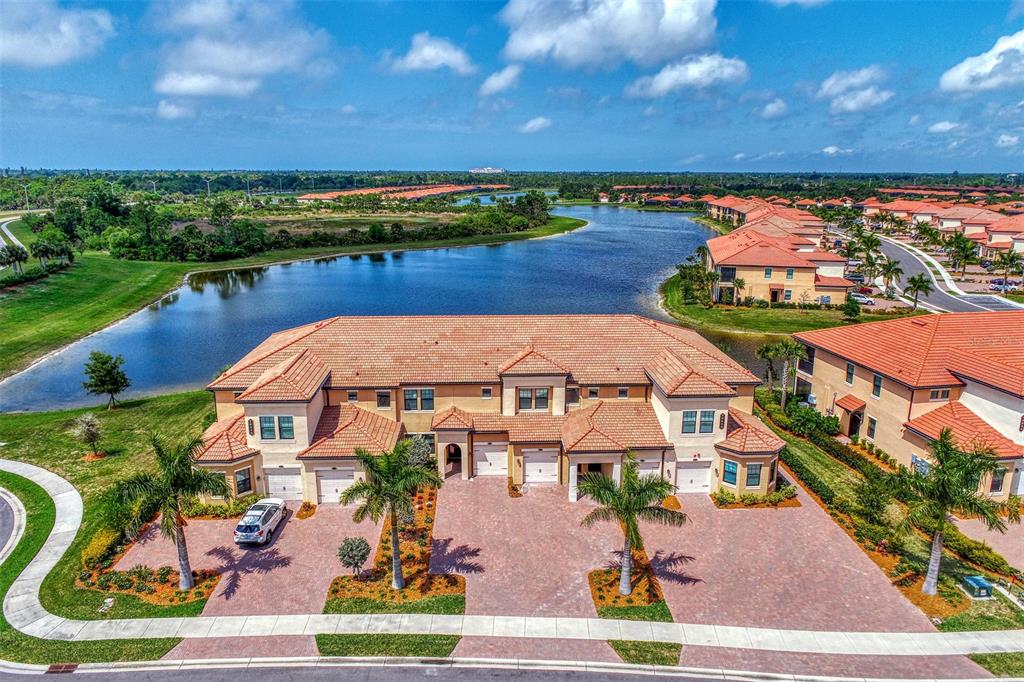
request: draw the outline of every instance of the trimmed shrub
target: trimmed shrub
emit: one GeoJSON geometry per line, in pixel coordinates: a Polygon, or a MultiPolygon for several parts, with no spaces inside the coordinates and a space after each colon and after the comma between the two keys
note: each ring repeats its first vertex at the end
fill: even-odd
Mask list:
{"type": "Polygon", "coordinates": [[[81,556],[83,568],[94,569],[98,567],[114,553],[116,547],[122,539],[122,534],[117,531],[106,529],[100,529],[92,538],[82,551],[81,556]]]}

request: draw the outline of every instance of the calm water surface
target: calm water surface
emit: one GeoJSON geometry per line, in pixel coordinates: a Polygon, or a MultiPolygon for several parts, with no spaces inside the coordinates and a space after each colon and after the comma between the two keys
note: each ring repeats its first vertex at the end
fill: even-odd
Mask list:
{"type": "MultiPolygon", "coordinates": [[[[555,237],[490,246],[454,248],[342,257],[198,275],[166,298],[111,327],[78,342],[0,384],[0,411],[37,410],[96,404],[98,400],[82,391],[83,365],[93,349],[124,356],[132,387],[127,397],[203,387],[223,367],[235,361],[274,331],[336,315],[592,313],[635,313],[664,318],[657,305],[656,286],[712,232],[680,213],[646,212],[610,206],[557,207],[555,213],[589,220],[588,227],[555,237]]],[[[709,336],[718,345],[751,368],[757,337],[709,336]]]]}

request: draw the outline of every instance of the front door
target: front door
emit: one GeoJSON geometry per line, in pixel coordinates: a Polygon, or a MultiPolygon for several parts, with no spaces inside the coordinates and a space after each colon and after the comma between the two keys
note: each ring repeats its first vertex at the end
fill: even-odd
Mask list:
{"type": "Polygon", "coordinates": [[[859,435],[859,433],[863,419],[863,413],[859,411],[850,414],[848,436],[859,435]]]}

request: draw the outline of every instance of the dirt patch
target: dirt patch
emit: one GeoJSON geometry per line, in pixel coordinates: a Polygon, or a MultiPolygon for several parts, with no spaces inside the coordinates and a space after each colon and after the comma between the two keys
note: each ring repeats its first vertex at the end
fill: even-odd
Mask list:
{"type": "Polygon", "coordinates": [[[712,500],[717,508],[722,509],[754,509],[777,508],[793,508],[802,506],[796,497],[786,499],[776,505],[765,501],[754,504],[745,504],[740,501],[733,502],[728,504],[719,504],[712,496],[712,500]]]}
{"type": "Polygon", "coordinates": [[[312,517],[315,513],[318,506],[307,501],[304,501],[296,513],[296,518],[300,520],[306,519],[312,517]]]}
{"type": "Polygon", "coordinates": [[[618,590],[621,571],[619,567],[599,569],[589,572],[588,577],[592,598],[599,613],[603,607],[626,607],[651,606],[664,601],[664,595],[659,582],[652,568],[646,552],[642,550],[633,550],[633,566],[631,578],[632,592],[627,596],[621,595],[618,590]]]}
{"type": "Polygon", "coordinates": [[[106,453],[102,452],[92,452],[88,453],[81,458],[83,462],[93,462],[101,460],[106,458],[106,453]]]}

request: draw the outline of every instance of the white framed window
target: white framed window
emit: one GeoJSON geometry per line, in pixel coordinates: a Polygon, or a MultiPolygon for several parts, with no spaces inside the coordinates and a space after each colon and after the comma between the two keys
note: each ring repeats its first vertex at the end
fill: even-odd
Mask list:
{"type": "Polygon", "coordinates": [[[733,487],[736,486],[738,475],[738,464],[732,460],[723,460],[723,484],[733,487]]]}
{"type": "Polygon", "coordinates": [[[481,398],[487,400],[492,399],[493,395],[493,391],[492,387],[486,386],[481,388],[481,398]]]}
{"type": "Polygon", "coordinates": [[[518,390],[518,407],[519,411],[547,411],[549,403],[550,390],[546,387],[538,388],[532,388],[520,387],[518,390]]]}
{"type": "Polygon", "coordinates": [[[872,390],[871,395],[875,398],[880,398],[883,382],[883,377],[876,373],[873,377],[872,390]]]}
{"type": "Polygon", "coordinates": [[[596,387],[588,387],[588,399],[597,399],[599,396],[599,389],[596,387]]]}
{"type": "Polygon", "coordinates": [[[388,409],[391,405],[391,394],[390,390],[376,390],[376,405],[378,409],[388,409]]]}
{"type": "Polygon", "coordinates": [[[792,300],[792,291],[791,289],[787,289],[785,290],[784,291],[784,301],[788,301],[792,300]]]}
{"type": "Polygon", "coordinates": [[[855,369],[855,365],[851,362],[846,362],[846,368],[845,383],[852,386],[854,382],[855,369]]]}
{"type": "Polygon", "coordinates": [[[403,410],[407,412],[430,412],[434,411],[434,388],[407,388],[403,390],[403,410]]]}
{"type": "Polygon", "coordinates": [[[625,386],[621,386],[617,388],[617,399],[624,399],[628,398],[629,392],[629,388],[625,386]]]}
{"type": "Polygon", "coordinates": [[[934,389],[930,391],[930,400],[934,401],[941,400],[948,400],[950,395],[949,389],[934,389]]]}
{"type": "Polygon", "coordinates": [[[246,468],[238,470],[234,473],[235,493],[237,495],[241,495],[253,492],[252,483],[252,471],[250,467],[246,467],[246,468]]]}
{"type": "Polygon", "coordinates": [[[771,267],[765,267],[764,270],[764,279],[770,279],[772,278],[773,270],[771,267]]]}

